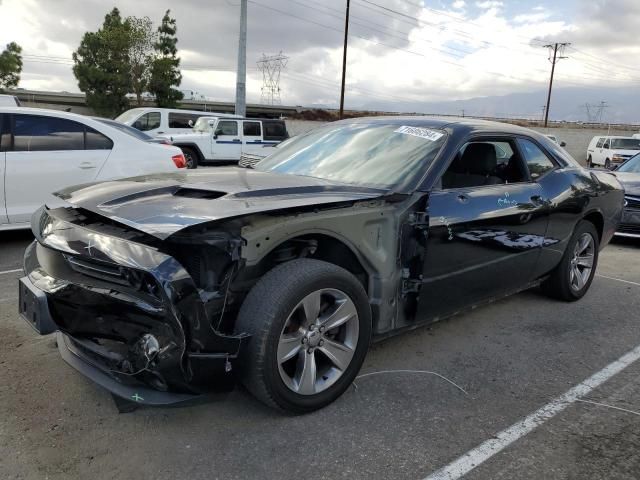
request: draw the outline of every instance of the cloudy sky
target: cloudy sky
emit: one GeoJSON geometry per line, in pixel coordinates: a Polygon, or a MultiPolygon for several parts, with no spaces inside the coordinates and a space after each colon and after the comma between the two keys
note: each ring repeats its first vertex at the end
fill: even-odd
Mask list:
{"type": "MultiPolygon", "coordinates": [[[[389,108],[420,102],[453,100],[546,89],[550,67],[544,44],[555,41],[572,42],[556,69],[556,87],[640,87],[639,0],[351,0],[351,10],[346,103],[348,108],[383,104],[389,108]]],[[[120,0],[111,4],[102,0],[0,0],[0,45],[16,40],[23,48],[25,62],[20,87],[31,89],[78,92],[70,63],[71,56],[85,31],[99,28],[107,11],[116,5],[124,16],[147,16],[158,23],[167,7],[177,19],[179,46],[184,78],[181,88],[193,89],[215,99],[232,100],[234,95],[239,9],[239,0],[120,0]]],[[[281,78],[282,103],[290,105],[336,105],[339,98],[345,0],[249,0],[248,31],[248,102],[259,102],[262,77],[255,64],[261,55],[282,52],[290,58],[281,78]]]]}

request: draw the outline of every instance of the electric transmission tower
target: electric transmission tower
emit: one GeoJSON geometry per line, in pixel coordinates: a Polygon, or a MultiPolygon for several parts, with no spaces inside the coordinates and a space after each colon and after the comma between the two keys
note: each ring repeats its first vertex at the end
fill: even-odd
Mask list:
{"type": "Polygon", "coordinates": [[[584,107],[586,111],[588,122],[593,123],[602,123],[602,119],[604,111],[608,106],[605,101],[602,101],[598,104],[593,104],[585,103],[584,107]]]}
{"type": "Polygon", "coordinates": [[[281,104],[281,100],[280,77],[282,69],[286,67],[289,56],[282,55],[282,51],[276,55],[267,56],[263,54],[261,59],[257,63],[258,69],[262,72],[263,78],[263,84],[261,90],[261,103],[265,104],[276,105],[281,104]]]}

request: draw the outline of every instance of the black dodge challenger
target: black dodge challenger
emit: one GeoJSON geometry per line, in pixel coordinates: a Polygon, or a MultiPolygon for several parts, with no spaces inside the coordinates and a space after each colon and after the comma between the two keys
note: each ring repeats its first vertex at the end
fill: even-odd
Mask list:
{"type": "Polygon", "coordinates": [[[405,117],[384,117],[341,121],[318,128],[282,146],[251,168],[227,167],[80,185],[58,193],[69,205],[64,208],[38,210],[31,223],[36,240],[26,251],[20,289],[20,311],[41,334],[56,332],[59,351],[69,364],[111,392],[116,399],[150,405],[178,404],[232,388],[236,379],[264,403],[291,412],[308,412],[326,405],[345,392],[359,371],[371,342],[463,311],[538,284],[553,297],[572,302],[584,296],[593,280],[600,249],[610,241],[622,215],[623,191],[612,173],[585,170],[552,141],[528,129],[492,122],[405,117]]]}

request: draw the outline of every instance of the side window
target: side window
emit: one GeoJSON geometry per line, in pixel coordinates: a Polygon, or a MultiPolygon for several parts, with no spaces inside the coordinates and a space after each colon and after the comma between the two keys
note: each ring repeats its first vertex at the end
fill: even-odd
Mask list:
{"type": "Polygon", "coordinates": [[[112,149],[113,145],[113,141],[101,133],[89,127],[86,127],[86,131],[85,146],[87,150],[108,150],[112,149]]]}
{"type": "Polygon", "coordinates": [[[6,151],[10,150],[11,142],[11,135],[9,125],[10,121],[10,117],[4,114],[0,114],[0,152],[6,151]]]}
{"type": "Polygon", "coordinates": [[[161,116],[160,112],[149,112],[140,117],[139,119],[134,122],[133,127],[137,129],[142,131],[146,131],[154,129],[159,128],[161,123],[161,116]]]}
{"type": "Polygon", "coordinates": [[[264,129],[263,138],[266,140],[283,140],[287,138],[287,134],[286,129],[284,124],[279,122],[263,122],[263,131],[264,129]]]}
{"type": "Polygon", "coordinates": [[[71,150],[84,150],[84,125],[74,121],[53,117],[16,114],[14,118],[14,151],[48,151],[71,150]]]}
{"type": "Polygon", "coordinates": [[[549,171],[555,168],[555,165],[539,147],[529,140],[523,139],[519,139],[518,141],[529,170],[532,179],[537,179],[549,171]]]}
{"type": "Polygon", "coordinates": [[[522,160],[515,146],[514,140],[508,139],[473,141],[464,145],[457,154],[442,177],[442,188],[460,188],[523,182],[528,180],[522,160]]]}
{"type": "Polygon", "coordinates": [[[601,148],[604,142],[604,138],[600,138],[597,143],[596,146],[596,148],[601,148]]]}
{"type": "Polygon", "coordinates": [[[244,136],[261,136],[261,126],[259,122],[250,122],[247,121],[243,122],[243,132],[244,136]]]}
{"type": "Polygon", "coordinates": [[[216,131],[215,130],[216,135],[226,135],[231,136],[238,135],[238,126],[236,121],[220,121],[217,126],[216,131]]]}
{"type": "Polygon", "coordinates": [[[169,112],[168,116],[168,120],[169,128],[191,128],[201,116],[197,114],[182,113],[178,112],[169,112]]]}

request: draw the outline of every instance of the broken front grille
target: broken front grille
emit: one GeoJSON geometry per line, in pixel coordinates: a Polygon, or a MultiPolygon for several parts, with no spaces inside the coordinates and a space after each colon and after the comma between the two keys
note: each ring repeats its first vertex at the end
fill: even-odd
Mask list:
{"type": "Polygon", "coordinates": [[[123,268],[115,265],[109,264],[100,260],[83,258],[68,255],[64,255],[70,267],[75,271],[81,274],[112,283],[116,283],[120,285],[132,286],[123,268]]]}

